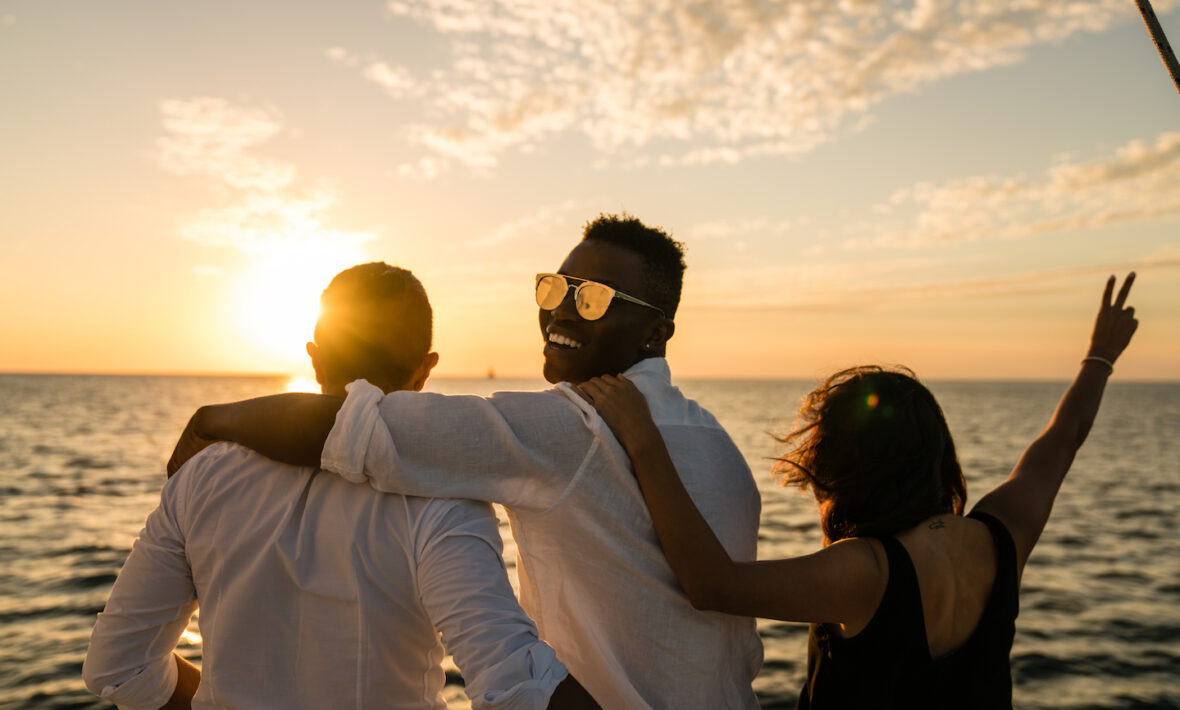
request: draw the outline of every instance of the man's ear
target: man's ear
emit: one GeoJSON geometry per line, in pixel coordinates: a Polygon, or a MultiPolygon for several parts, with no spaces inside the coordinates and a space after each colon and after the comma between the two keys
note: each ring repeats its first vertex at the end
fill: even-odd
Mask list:
{"type": "Polygon", "coordinates": [[[306,342],[306,351],[311,361],[316,377],[317,384],[324,385],[324,364],[322,360],[322,356],[318,347],[313,341],[306,342]]]}
{"type": "Polygon", "coordinates": [[[644,342],[644,352],[649,354],[664,355],[667,341],[671,339],[675,331],[675,324],[673,320],[669,318],[659,318],[651,327],[644,342]]]}
{"type": "Polygon", "coordinates": [[[439,358],[438,353],[430,351],[413,374],[409,384],[409,389],[416,391],[422,390],[429,376],[432,369],[437,365],[439,358]]]}

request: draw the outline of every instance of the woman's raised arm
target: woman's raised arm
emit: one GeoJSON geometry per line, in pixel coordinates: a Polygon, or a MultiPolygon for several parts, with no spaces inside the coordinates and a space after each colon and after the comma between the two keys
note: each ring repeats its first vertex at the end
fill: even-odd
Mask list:
{"type": "Polygon", "coordinates": [[[1050,515],[1056,494],[1097,414],[1107,380],[1113,372],[1113,365],[1127,346],[1138,325],[1133,308],[1124,306],[1136,274],[1130,273],[1113,301],[1112,296],[1116,280],[1113,275],[1107,281],[1086,357],[1082,361],[1080,370],[1058,405],[1047,427],[1025,451],[1006,480],[980,500],[974,508],[993,515],[1005,523],[1015,542],[1019,576],[1050,515]]]}

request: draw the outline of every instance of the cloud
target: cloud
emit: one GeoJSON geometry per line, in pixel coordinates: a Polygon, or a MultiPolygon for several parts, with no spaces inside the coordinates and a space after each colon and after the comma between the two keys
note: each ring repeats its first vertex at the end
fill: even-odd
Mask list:
{"type": "Polygon", "coordinates": [[[292,165],[247,154],[247,150],[272,139],[282,131],[281,117],[274,110],[236,106],[220,98],[198,97],[190,99],[174,99],[161,102],[160,107],[166,134],[157,140],[159,164],[166,170],[181,175],[200,175],[212,177],[234,188],[274,191],[290,185],[295,171],[292,165]]]}
{"type": "Polygon", "coordinates": [[[187,218],[181,225],[181,236],[207,247],[231,247],[243,252],[253,254],[278,251],[290,247],[294,244],[321,243],[334,243],[341,246],[358,246],[370,240],[371,236],[361,233],[349,233],[326,228],[324,223],[327,213],[338,203],[334,193],[322,188],[299,194],[247,193],[228,206],[207,209],[187,218]]]}
{"type": "Polygon", "coordinates": [[[375,57],[364,57],[340,47],[334,47],[326,50],[326,56],[334,62],[348,68],[359,69],[364,77],[382,88],[394,98],[408,98],[420,94],[418,85],[406,69],[393,66],[375,57]]]}
{"type": "Polygon", "coordinates": [[[993,239],[1015,239],[1068,230],[1078,230],[1180,213],[1180,132],[1166,132],[1158,135],[1153,143],[1135,140],[1117,149],[1112,155],[1087,162],[1071,162],[1064,157],[1037,179],[1024,176],[980,176],[957,179],[938,185],[924,182],[896,191],[887,202],[875,205],[873,222],[864,224],[846,246],[859,249],[866,246],[909,247],[993,239]]]}
{"type": "Polygon", "coordinates": [[[690,228],[687,235],[688,239],[693,242],[718,239],[732,239],[747,235],[783,235],[798,227],[809,223],[806,218],[797,218],[773,220],[763,217],[752,217],[710,221],[697,224],[690,228]]]}
{"type": "Polygon", "coordinates": [[[818,260],[711,268],[705,264],[701,270],[690,269],[687,275],[690,287],[686,288],[686,303],[691,300],[693,308],[713,308],[742,310],[811,311],[842,310],[851,295],[863,290],[861,285],[895,281],[913,283],[912,275],[926,273],[939,263],[930,257],[903,257],[886,260],[878,259],[862,263],[850,263],[840,260],[826,261],[818,260]]]}
{"type": "MultiPolygon", "coordinates": [[[[394,0],[386,5],[395,18],[425,26],[449,40],[449,61],[418,73],[333,47],[328,57],[355,70],[396,97],[414,97],[424,108],[425,118],[412,127],[410,138],[445,161],[487,170],[507,151],[528,151],[553,134],[572,132],[586,136],[598,150],[631,165],[689,165],[738,162],[752,156],[803,153],[843,132],[860,130],[871,121],[870,109],[892,95],[913,91],[947,77],[1020,61],[1029,47],[1062,40],[1080,32],[1099,32],[1134,14],[1126,0],[962,0],[952,3],[929,0],[794,0],[779,2],[736,0],[625,0],[591,3],[566,0],[394,0]]],[[[1168,12],[1178,0],[1156,0],[1158,12],[1168,12]]]]}
{"type": "Polygon", "coordinates": [[[1173,251],[1112,264],[1089,265],[1032,271],[985,278],[936,281],[916,281],[907,279],[904,283],[858,286],[874,277],[908,271],[929,273],[936,262],[910,261],[851,265],[842,263],[812,264],[796,267],[761,267],[750,269],[734,269],[710,275],[709,284],[704,290],[698,289],[691,306],[693,310],[720,310],[807,313],[817,314],[877,309],[900,303],[936,303],[949,301],[990,300],[1077,291],[1079,279],[1089,279],[1096,295],[1103,278],[1113,273],[1121,275],[1133,270],[1180,269],[1180,254],[1173,251]]]}
{"type": "Polygon", "coordinates": [[[342,252],[355,253],[358,246],[372,239],[370,234],[345,232],[325,226],[328,215],[338,202],[337,195],[325,182],[302,188],[296,185],[297,170],[292,164],[256,154],[256,149],[284,131],[281,115],[273,109],[239,105],[214,96],[183,99],[171,99],[160,102],[164,135],[156,140],[160,167],[177,175],[203,177],[230,189],[229,203],[199,211],[181,220],[180,235],[206,247],[227,247],[251,254],[271,254],[298,249],[317,253],[330,246],[342,252]]]}
{"type": "Polygon", "coordinates": [[[582,204],[574,200],[567,200],[562,202],[545,206],[531,212],[517,219],[502,224],[493,230],[469,242],[467,247],[477,247],[496,246],[530,236],[544,236],[554,232],[567,230],[575,212],[585,210],[582,204]]]}

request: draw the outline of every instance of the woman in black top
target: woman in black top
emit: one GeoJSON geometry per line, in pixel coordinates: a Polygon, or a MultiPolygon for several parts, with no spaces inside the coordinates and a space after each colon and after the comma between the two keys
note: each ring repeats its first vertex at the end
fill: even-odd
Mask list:
{"type": "Polygon", "coordinates": [[[582,395],[596,407],[631,458],[665,554],[692,604],[700,609],[810,623],[808,680],[801,694],[799,708],[874,708],[1011,707],[1011,680],[1008,658],[1013,637],[1020,575],[1050,513],[1056,493],[1096,415],[1108,377],[1137,327],[1132,308],[1123,307],[1135,274],[1130,274],[1112,302],[1115,278],[1108,279],[1086,357],[1045,430],[1025,451],[1009,476],[964,516],[966,487],[947,425],[934,396],[908,373],[864,366],[838,373],[809,395],[799,414],[802,426],[785,440],[795,447],[778,465],[786,481],[813,490],[819,509],[825,548],[808,556],[768,561],[733,561],[685,491],[641,394],[626,379],[609,376],[582,384],[582,395]]]}

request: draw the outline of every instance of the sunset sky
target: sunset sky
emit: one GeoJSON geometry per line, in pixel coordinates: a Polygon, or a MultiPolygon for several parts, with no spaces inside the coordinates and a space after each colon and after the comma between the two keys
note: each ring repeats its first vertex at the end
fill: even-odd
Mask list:
{"type": "MultiPolygon", "coordinates": [[[[1118,370],[1123,379],[1180,379],[1180,102],[1131,0],[925,1],[436,0],[153,3],[0,0],[0,302],[0,372],[304,373],[318,293],[338,269],[379,259],[413,269],[433,298],[441,375],[539,375],[542,345],[532,291],[534,273],[556,269],[588,220],[602,212],[629,212],[685,242],[689,267],[669,357],[675,377],[814,377],[841,366],[869,361],[907,364],[927,378],[1066,378],[1081,358],[1106,275],[1138,272],[1132,298],[1142,327],[1118,370]]],[[[1180,45],[1180,0],[1153,1],[1173,45],[1180,45]]]]}

